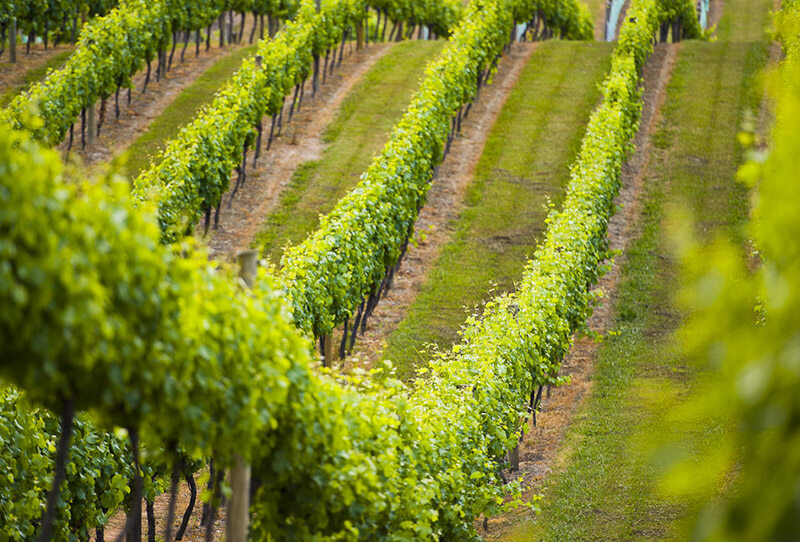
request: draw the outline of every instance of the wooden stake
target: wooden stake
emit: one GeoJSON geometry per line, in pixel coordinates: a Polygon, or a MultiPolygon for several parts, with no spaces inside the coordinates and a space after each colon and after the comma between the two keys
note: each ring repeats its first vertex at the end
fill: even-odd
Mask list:
{"type": "MultiPolygon", "coordinates": [[[[230,473],[230,482],[232,493],[228,505],[226,525],[226,540],[230,542],[246,542],[248,537],[251,473],[251,468],[238,453],[234,459],[234,466],[230,473]]],[[[258,252],[253,250],[241,251],[237,256],[240,268],[239,276],[247,287],[251,289],[254,287],[257,275],[258,261],[258,252]]]]}
{"type": "Polygon", "coordinates": [[[13,17],[10,22],[9,39],[9,59],[11,63],[16,63],[16,50],[17,28],[17,22],[15,17],[13,17]]]}

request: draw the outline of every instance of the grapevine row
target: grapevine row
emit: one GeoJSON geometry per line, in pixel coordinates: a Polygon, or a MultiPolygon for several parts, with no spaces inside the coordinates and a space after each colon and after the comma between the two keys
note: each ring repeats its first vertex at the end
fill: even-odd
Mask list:
{"type": "MultiPolygon", "coordinates": [[[[257,491],[252,508],[255,536],[357,536],[370,540],[404,535],[413,539],[462,538],[472,535],[472,518],[484,511],[498,510],[498,469],[504,451],[513,444],[522,410],[519,398],[533,387],[509,378],[517,368],[502,357],[494,359],[459,352],[431,363],[431,375],[410,394],[398,382],[358,378],[342,383],[310,372],[307,345],[288,324],[288,314],[264,273],[253,296],[244,296],[227,276],[209,270],[203,256],[186,247],[180,256],[159,244],[160,232],[151,218],[134,209],[124,187],[117,184],[66,183],[54,152],[42,151],[24,135],[0,130],[0,157],[4,170],[0,226],[11,265],[0,268],[0,293],[7,309],[2,316],[3,374],[23,386],[34,400],[62,412],[66,406],[97,409],[108,422],[140,431],[151,449],[174,450],[178,443],[194,454],[216,456],[229,465],[234,454],[243,454],[253,462],[257,491]]],[[[555,253],[574,250],[568,261],[579,266],[558,268],[570,280],[542,272],[543,287],[572,303],[563,310],[547,299],[536,305],[563,317],[536,331],[540,337],[575,323],[589,277],[600,258],[610,199],[607,175],[615,180],[638,114],[638,74],[661,15],[653,0],[635,3],[641,18],[625,34],[605,88],[604,106],[594,115],[581,155],[588,160],[576,172],[563,217],[585,218],[588,232],[574,239],[556,228],[547,241],[555,253]],[[594,189],[600,204],[578,196],[583,188],[594,189]],[[627,137],[620,146],[611,133],[627,137]]],[[[507,2],[485,3],[459,29],[453,43],[471,32],[502,35],[509,29],[507,2]]],[[[504,315],[527,309],[508,306],[504,315]]],[[[557,217],[555,223],[570,226],[566,218],[557,217]]],[[[545,353],[556,356],[559,348],[548,348],[545,353]]]]}
{"type": "Polygon", "coordinates": [[[514,21],[542,21],[546,27],[568,39],[592,39],[592,25],[586,9],[578,1],[521,0],[510,2],[498,21],[474,15],[484,4],[479,2],[470,14],[477,22],[466,22],[456,33],[440,57],[427,68],[425,79],[403,118],[394,129],[381,154],[376,157],[355,189],[341,200],[330,214],[323,218],[319,228],[304,242],[287,250],[282,258],[280,276],[291,298],[298,324],[307,332],[317,337],[327,336],[340,324],[352,322],[354,332],[363,318],[372,311],[382,291],[391,283],[394,270],[403,256],[415,221],[437,167],[449,149],[454,136],[482,86],[487,80],[512,31],[514,21]]]}
{"type": "MultiPolygon", "coordinates": [[[[83,515],[79,515],[80,520],[75,524],[80,526],[79,529],[85,529],[89,526],[91,526],[91,522],[87,522],[83,515]]],[[[85,503],[82,501],[75,501],[71,507],[70,505],[70,510],[74,505],[74,507],[84,509],[88,507],[90,508],[89,504],[85,503]]],[[[106,503],[104,513],[109,513],[113,511],[115,507],[105,498],[106,503]]],[[[98,480],[98,488],[100,495],[104,494],[103,490],[105,487],[98,480]]],[[[102,449],[98,449],[97,452],[101,458],[104,453],[102,449]]],[[[93,515],[92,518],[94,522],[99,521],[97,516],[93,515]]],[[[94,501],[91,504],[96,507],[98,502],[94,501]]],[[[79,474],[85,475],[85,472],[78,470],[79,474]]],[[[125,478],[126,482],[132,481],[129,478],[125,478]]],[[[41,504],[43,502],[40,497],[38,503],[41,504]]],[[[70,529],[78,528],[74,526],[70,529]]],[[[70,502],[69,500],[65,500],[65,502],[70,502]]],[[[86,514],[90,513],[87,510],[86,514]]],[[[9,525],[13,524],[10,521],[9,525]]],[[[51,404],[51,408],[54,408],[51,404]]]]}
{"type": "Polygon", "coordinates": [[[363,538],[383,538],[388,531],[413,539],[469,539],[474,536],[473,523],[478,514],[499,511],[504,481],[500,473],[506,452],[516,445],[522,421],[533,409],[544,385],[559,383],[556,374],[573,332],[583,326],[588,312],[589,288],[598,275],[598,266],[607,255],[606,232],[620,178],[621,167],[637,130],[641,104],[641,70],[661,24],[679,18],[686,36],[700,37],[691,3],[634,0],[603,88],[603,103],[592,115],[571,180],[563,210],[551,216],[544,241],[527,268],[518,292],[490,301],[482,317],[470,319],[463,331],[463,341],[450,352],[433,358],[411,393],[396,383],[357,379],[343,389],[321,378],[308,394],[308,400],[280,435],[284,448],[253,467],[264,485],[253,502],[256,519],[268,514],[269,522],[256,524],[259,536],[335,537],[345,535],[349,525],[363,538]]]}
{"type": "MultiPolygon", "coordinates": [[[[126,0],[105,16],[93,19],[82,30],[77,48],[61,69],[50,73],[46,79],[12,101],[0,115],[0,119],[18,128],[25,127],[31,130],[37,139],[51,145],[61,142],[78,117],[100,99],[105,99],[121,88],[132,88],[132,77],[147,63],[149,76],[150,62],[159,54],[159,64],[165,63],[164,54],[171,39],[175,43],[179,34],[207,28],[210,36],[210,25],[227,11],[227,3],[220,0],[198,0],[191,2],[181,2],[177,0],[126,0]],[[32,110],[41,120],[31,121],[32,110]]],[[[253,2],[243,2],[257,12],[274,8],[277,14],[284,14],[290,4],[280,2],[256,9],[253,2]]]]}
{"type": "Polygon", "coordinates": [[[11,42],[17,40],[17,34],[20,30],[27,38],[28,49],[38,35],[43,37],[45,48],[47,48],[50,33],[56,30],[55,45],[70,38],[74,44],[77,36],[78,20],[82,15],[91,18],[104,15],[117,4],[117,0],[57,0],[53,1],[39,0],[5,0],[0,7],[0,54],[3,53],[8,34],[9,47],[13,46],[11,42]]]}
{"type": "MultiPolygon", "coordinates": [[[[206,268],[203,256],[183,258],[154,245],[145,220],[123,210],[130,204],[124,189],[111,183],[107,189],[97,185],[59,186],[59,169],[51,155],[49,167],[39,166],[36,177],[25,180],[12,176],[6,180],[18,190],[6,193],[22,199],[5,201],[11,209],[27,209],[30,197],[40,208],[25,218],[45,221],[35,225],[10,214],[3,228],[17,250],[14,270],[6,270],[6,293],[14,298],[22,312],[8,311],[4,335],[16,338],[5,343],[4,374],[25,387],[32,399],[58,412],[92,409],[101,411],[108,424],[129,427],[133,436],[146,427],[141,437],[152,451],[162,450],[174,462],[178,444],[193,457],[210,456],[229,466],[234,452],[246,455],[256,442],[264,452],[270,448],[255,436],[277,422],[270,422],[281,403],[279,391],[260,380],[273,378],[263,361],[278,349],[286,360],[287,346],[270,346],[269,339],[280,342],[281,334],[275,335],[275,310],[247,309],[228,284],[206,268]],[[51,307],[25,306],[32,290],[53,298],[53,305],[67,308],[52,319],[42,317],[51,307]],[[230,336],[225,326],[241,320],[243,314],[256,336],[230,336]],[[52,326],[14,328],[12,322],[52,322],[52,326]],[[188,408],[188,397],[203,397],[207,404],[188,408]],[[110,247],[123,256],[120,262],[108,259],[110,247]],[[238,381],[243,403],[234,401],[238,381]],[[231,424],[211,424],[227,415],[231,424]],[[136,284],[136,288],[114,288],[116,284],[136,284]],[[241,357],[249,352],[251,364],[241,363],[241,357]],[[40,364],[22,364],[23,359],[38,359],[40,364]],[[274,390],[268,402],[259,399],[270,390],[274,390]],[[251,416],[242,416],[245,403],[251,416]],[[40,238],[30,238],[26,232],[35,232],[40,238]],[[175,423],[162,423],[170,415],[175,423]],[[31,260],[20,257],[27,250],[31,260]]],[[[308,365],[307,349],[289,357],[295,389],[304,391],[311,374],[299,369],[308,365]]],[[[10,135],[5,151],[21,147],[34,152],[33,143],[10,135]]],[[[36,155],[31,161],[9,168],[19,174],[34,170],[31,163],[46,164],[48,160],[36,155]]],[[[496,10],[491,10],[486,20],[503,20],[496,10]]],[[[278,389],[287,385],[277,378],[278,389]]]]}
{"type": "MultiPolygon", "coordinates": [[[[0,296],[4,305],[0,320],[2,378],[21,387],[29,400],[58,414],[66,428],[75,412],[93,410],[101,427],[126,427],[133,441],[145,444],[149,459],[174,466],[182,454],[191,459],[213,458],[222,466],[230,466],[236,454],[248,460],[255,451],[268,444],[280,413],[289,408],[290,390],[309,375],[309,348],[288,321],[287,311],[265,278],[253,296],[245,295],[232,275],[210,268],[206,255],[187,246],[174,249],[160,245],[160,233],[153,215],[134,208],[127,181],[107,179],[90,182],[69,176],[54,151],[42,149],[27,134],[0,127],[0,208],[0,234],[4,264],[0,266],[0,296]]],[[[140,475],[132,487],[142,495],[140,475]]],[[[132,507],[142,501],[133,496],[132,507]]]]}
{"type": "MultiPolygon", "coordinates": [[[[255,148],[256,160],[261,152],[264,128],[262,119],[267,116],[272,119],[268,137],[270,142],[277,123],[282,125],[285,100],[295,89],[288,118],[303,100],[307,78],[312,77],[312,93],[316,92],[322,71],[327,72],[329,56],[333,51],[332,70],[338,49],[341,63],[342,48],[351,28],[361,29],[366,13],[366,4],[360,0],[355,2],[332,0],[322,4],[321,12],[317,13],[312,2],[305,2],[294,20],[272,40],[260,44],[256,59],[247,60],[217,94],[212,104],[206,108],[173,139],[169,141],[155,163],[134,181],[136,196],[142,200],[158,201],[160,225],[166,239],[175,240],[191,230],[205,212],[208,230],[212,208],[216,208],[215,224],[219,217],[222,195],[228,190],[232,171],[236,168],[240,171],[234,194],[244,180],[246,157],[249,149],[255,148]]],[[[413,9],[401,2],[396,5],[403,7],[384,16],[390,18],[406,15],[420,24],[432,24],[442,36],[448,34],[447,22],[456,18],[460,10],[457,2],[436,2],[436,11],[427,3],[411,3],[413,9]],[[439,22],[432,23],[434,17],[443,17],[439,22]]]]}
{"type": "Polygon", "coordinates": [[[29,211],[23,217],[11,213],[2,228],[15,250],[15,267],[4,271],[4,297],[17,308],[4,314],[4,375],[25,387],[31,399],[57,412],[92,409],[101,412],[107,424],[123,426],[142,439],[153,453],[162,450],[168,461],[176,462],[178,444],[190,457],[213,457],[222,465],[230,465],[234,452],[250,457],[252,446],[265,453],[275,443],[268,427],[284,427],[294,409],[286,408],[290,383],[296,405],[313,377],[308,370],[308,347],[294,337],[293,327],[277,325],[288,316],[267,288],[255,299],[241,297],[228,277],[209,271],[203,255],[181,257],[158,245],[155,227],[129,208],[131,203],[124,188],[114,183],[62,185],[56,158],[45,154],[23,136],[7,134],[4,157],[12,163],[3,208],[29,211]],[[46,306],[30,305],[32,291],[52,302],[46,306]],[[48,322],[52,325],[18,326],[17,322],[48,322]],[[14,155],[20,147],[31,154],[14,155]],[[25,171],[36,172],[21,181],[25,171]],[[65,308],[53,314],[52,306],[65,308]],[[230,335],[231,324],[238,333],[230,335]]]}

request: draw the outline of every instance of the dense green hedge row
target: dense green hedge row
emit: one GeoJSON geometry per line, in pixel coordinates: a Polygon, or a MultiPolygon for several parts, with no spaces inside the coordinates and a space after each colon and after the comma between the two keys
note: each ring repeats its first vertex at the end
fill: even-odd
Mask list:
{"type": "MultiPolygon", "coordinates": [[[[44,122],[36,127],[27,126],[37,139],[51,145],[59,143],[82,110],[94,105],[99,98],[107,98],[120,87],[128,88],[132,85],[131,78],[161,50],[165,49],[175,32],[194,30],[208,26],[222,13],[232,8],[228,0],[195,0],[188,2],[177,0],[126,0],[104,17],[97,17],[83,28],[76,51],[70,57],[63,68],[50,73],[46,79],[12,101],[4,112],[0,112],[0,119],[19,129],[31,110],[36,110],[44,122]]],[[[286,10],[285,2],[273,1],[257,4],[261,10],[273,9],[280,14],[286,10]]],[[[256,0],[241,0],[236,7],[256,11],[256,0]]]]}
{"type": "Polygon", "coordinates": [[[585,7],[573,0],[516,0],[503,3],[503,10],[495,11],[496,2],[474,1],[440,58],[428,66],[424,80],[402,120],[394,129],[382,153],[376,157],[355,189],[339,202],[332,212],[322,219],[320,226],[305,242],[287,250],[281,262],[281,277],[290,295],[296,318],[303,329],[317,336],[329,334],[333,328],[351,317],[367,295],[377,290],[389,267],[395,264],[408,237],[425,198],[435,167],[441,162],[454,114],[475,98],[480,75],[492,65],[508,40],[515,16],[522,21],[529,21],[539,10],[548,23],[562,25],[554,28],[570,39],[592,39],[592,24],[585,7]]]}
{"type": "MultiPolygon", "coordinates": [[[[53,473],[56,443],[61,432],[58,419],[45,410],[35,409],[26,403],[19,392],[11,387],[0,391],[0,494],[0,539],[14,541],[32,540],[38,536],[38,531],[53,473]]],[[[109,514],[124,504],[129,495],[129,487],[133,474],[129,450],[125,441],[107,433],[99,432],[81,418],[74,420],[72,443],[65,482],[61,489],[54,541],[89,540],[95,528],[106,524],[109,514]]],[[[152,485],[150,476],[145,476],[151,494],[160,489],[152,485]]]]}
{"type": "MultiPolygon", "coordinates": [[[[552,368],[566,348],[570,331],[580,325],[586,312],[586,291],[605,252],[605,230],[621,166],[639,115],[638,75],[662,13],[654,0],[634,1],[637,24],[626,24],[604,91],[604,103],[592,118],[563,211],[552,217],[545,241],[527,270],[520,292],[489,305],[483,318],[469,323],[463,344],[430,364],[428,375],[410,392],[397,381],[368,378],[346,379],[315,375],[310,366],[310,346],[289,323],[291,317],[264,272],[253,295],[243,294],[228,273],[211,270],[205,256],[185,244],[179,253],[160,245],[161,233],[153,216],[135,208],[123,182],[88,183],[64,171],[54,152],[42,150],[25,135],[0,128],[0,272],[0,374],[23,387],[32,400],[59,412],[69,399],[80,409],[93,409],[109,424],[139,429],[149,450],[184,448],[193,457],[211,456],[228,465],[236,452],[252,461],[257,491],[251,508],[256,538],[320,540],[365,539],[417,540],[470,539],[477,514],[497,511],[506,492],[497,475],[506,450],[514,444],[529,394],[537,382],[551,382],[552,368]]],[[[510,22],[506,0],[477,4],[442,57],[468,70],[477,53],[461,59],[452,49],[483,41],[490,50],[504,42],[510,22]]],[[[434,63],[428,71],[432,81],[447,65],[434,63]]],[[[441,154],[441,143],[427,141],[434,156],[441,154]]],[[[422,165],[423,178],[430,179],[431,162],[422,165]]],[[[461,90],[468,98],[474,89],[466,84],[461,90]]],[[[400,126],[412,129],[407,118],[400,126]]]]}
{"type": "MultiPolygon", "coordinates": [[[[247,60],[217,94],[213,103],[205,109],[173,139],[169,141],[155,164],[135,181],[137,198],[158,201],[160,223],[166,239],[173,240],[180,237],[198,221],[201,215],[219,204],[230,183],[232,171],[243,162],[243,150],[254,145],[259,124],[266,115],[274,116],[283,108],[285,96],[309,77],[317,59],[339,43],[349,29],[361,24],[365,17],[367,4],[362,0],[325,0],[322,4],[320,13],[316,13],[313,2],[304,2],[295,20],[270,41],[261,43],[257,54],[262,57],[262,68],[258,67],[253,59],[247,60]]],[[[405,10],[397,9],[394,16],[418,17],[430,23],[434,17],[441,17],[437,24],[442,34],[448,33],[445,26],[461,12],[450,2],[437,2],[441,12],[436,12],[425,3],[391,1],[391,5],[406,6],[405,10]]]]}
{"type": "Polygon", "coordinates": [[[17,18],[17,30],[26,35],[42,35],[57,30],[67,31],[73,18],[80,16],[82,9],[90,17],[101,16],[106,14],[117,4],[117,0],[4,0],[0,6],[0,27],[3,37],[12,19],[17,18]]]}

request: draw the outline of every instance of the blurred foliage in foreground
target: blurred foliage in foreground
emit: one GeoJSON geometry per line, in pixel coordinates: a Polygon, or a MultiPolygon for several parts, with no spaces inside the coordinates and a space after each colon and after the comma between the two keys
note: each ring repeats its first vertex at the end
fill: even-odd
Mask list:
{"type": "MultiPolygon", "coordinates": [[[[665,481],[671,489],[689,493],[702,480],[719,480],[727,478],[726,466],[735,465],[736,485],[725,500],[707,506],[695,526],[693,538],[700,540],[797,540],[800,535],[800,309],[800,161],[800,0],[784,0],[782,11],[775,16],[777,36],[785,51],[785,60],[766,79],[775,115],[769,152],[752,152],[749,161],[739,170],[739,180],[752,188],[755,196],[749,232],[759,256],[748,255],[736,243],[721,239],[706,243],[697,242],[687,221],[677,235],[689,286],[679,299],[691,315],[678,338],[690,357],[720,372],[713,385],[704,388],[690,407],[704,416],[733,420],[733,431],[720,432],[712,449],[700,464],[684,464],[665,481]]],[[[746,147],[752,144],[752,135],[739,136],[746,147]]]]}

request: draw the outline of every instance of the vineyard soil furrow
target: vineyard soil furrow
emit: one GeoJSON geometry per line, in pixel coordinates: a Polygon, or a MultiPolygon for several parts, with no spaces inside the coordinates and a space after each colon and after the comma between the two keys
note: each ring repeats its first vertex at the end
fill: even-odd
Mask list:
{"type": "MultiPolygon", "coordinates": [[[[650,165],[649,154],[653,135],[658,124],[679,45],[658,45],[645,66],[644,75],[644,103],[640,128],[635,141],[636,150],[623,168],[621,189],[616,201],[620,208],[609,223],[609,247],[620,254],[611,264],[609,271],[599,281],[597,288],[604,295],[601,302],[588,321],[589,328],[594,332],[606,334],[613,324],[613,314],[626,253],[632,241],[638,235],[641,203],[650,165]]],[[[513,479],[523,476],[528,499],[539,492],[558,460],[557,455],[564,436],[581,404],[592,390],[594,369],[599,343],[588,337],[577,337],[562,365],[561,374],[570,377],[570,384],[554,388],[543,398],[536,425],[529,427],[520,447],[520,471],[507,474],[513,479]]],[[[532,519],[530,511],[521,511],[489,520],[489,529],[483,534],[490,540],[516,540],[515,533],[527,527],[532,519]]]]}
{"type": "Polygon", "coordinates": [[[539,45],[526,64],[525,44],[515,46],[506,75],[498,71],[495,95],[481,95],[475,128],[466,125],[466,139],[455,143],[452,152],[465,153],[445,162],[416,224],[417,246],[413,247],[396,275],[395,284],[380,304],[355,352],[358,360],[368,366],[381,357],[392,360],[402,378],[409,377],[422,358],[418,351],[428,342],[446,349],[453,343],[469,309],[494,294],[511,289],[520,276],[525,261],[532,254],[543,227],[547,201],[561,202],[570,162],[574,158],[588,116],[598,97],[596,84],[604,74],[611,45],[550,41],[539,45]]]}
{"type": "MultiPolygon", "coordinates": [[[[689,210],[701,237],[730,236],[742,243],[741,226],[747,215],[747,195],[733,180],[742,156],[735,136],[747,112],[755,110],[759,102],[755,78],[768,56],[765,29],[768,0],[753,2],[727,0],[719,43],[682,43],[663,109],[663,119],[652,137],[641,205],[642,219],[639,234],[623,257],[617,302],[595,314],[600,318],[600,330],[615,331],[602,345],[589,345],[589,364],[597,369],[582,386],[586,404],[579,405],[574,420],[550,466],[554,470],[537,487],[545,496],[541,517],[516,518],[498,539],[518,542],[530,540],[606,540],[612,532],[614,539],[688,539],[685,528],[701,504],[729,489],[727,480],[716,480],[711,494],[702,491],[677,499],[658,491],[657,481],[673,456],[653,455],[657,446],[665,441],[682,442],[675,453],[690,457],[706,448],[709,435],[728,430],[725,420],[704,421],[675,416],[673,406],[685,402],[691,393],[707,384],[704,373],[680,356],[675,332],[687,314],[674,305],[674,295],[685,286],[673,254],[673,233],[669,220],[674,209],[689,210]]],[[[539,418],[542,425],[525,438],[533,452],[559,410],[560,398],[576,385],[576,381],[556,391],[539,418]]],[[[573,403],[566,401],[566,411],[576,412],[573,403]]]]}
{"type": "Polygon", "coordinates": [[[41,80],[46,76],[48,69],[59,69],[64,63],[75,48],[70,45],[66,44],[46,50],[38,47],[32,50],[30,55],[19,55],[16,63],[6,63],[0,62],[0,108],[4,107],[17,95],[25,90],[32,84],[41,80]]]}
{"type": "MultiPolygon", "coordinates": [[[[413,41],[400,44],[375,44],[347,56],[340,67],[321,85],[318,98],[311,98],[309,81],[301,110],[284,126],[280,137],[275,138],[267,152],[265,139],[259,164],[255,171],[249,169],[245,185],[230,202],[230,190],[222,199],[224,208],[218,229],[210,231],[208,243],[212,255],[219,259],[229,259],[240,250],[249,248],[255,242],[276,263],[285,242],[299,242],[316,225],[318,215],[330,209],[348,189],[353,186],[374,152],[383,144],[388,130],[402,112],[423,71],[426,61],[432,58],[442,43],[413,41]],[[384,76],[394,77],[397,87],[381,83],[384,76]],[[329,133],[331,126],[339,126],[340,138],[329,133]],[[380,107],[387,99],[393,101],[393,107],[380,107]],[[358,115],[354,122],[348,122],[354,115],[353,108],[358,115]],[[305,182],[298,188],[299,177],[305,182]]],[[[284,118],[286,122],[291,99],[287,100],[284,118]]],[[[252,166],[253,157],[250,152],[248,168],[252,166]]],[[[195,230],[202,235],[202,224],[195,230]]],[[[270,123],[265,120],[266,132],[270,123]]]]}
{"type": "MultiPolygon", "coordinates": [[[[195,56],[195,43],[190,39],[182,64],[180,60],[182,44],[177,47],[173,60],[172,67],[160,81],[156,80],[157,59],[152,62],[152,72],[144,94],[144,84],[147,78],[147,67],[144,68],[132,78],[134,85],[131,95],[131,102],[128,106],[128,89],[121,89],[119,94],[120,112],[120,121],[115,120],[115,95],[111,95],[107,100],[104,118],[100,133],[93,146],[82,150],[80,137],[81,121],[79,117],[74,125],[75,137],[71,151],[81,154],[86,164],[91,166],[107,162],[124,151],[159,118],[184,90],[189,87],[217,63],[233,54],[241,55],[241,49],[248,47],[246,39],[237,44],[227,44],[220,49],[218,39],[210,39],[210,48],[207,52],[203,32],[199,51],[199,55],[195,56]]],[[[100,100],[96,105],[96,119],[100,120],[102,116],[100,100]]],[[[57,147],[65,153],[68,146],[68,138],[57,147]]],[[[252,20],[248,18],[245,36],[249,36],[252,26],[252,20]]],[[[189,121],[192,116],[187,116],[183,122],[189,121]]]]}

